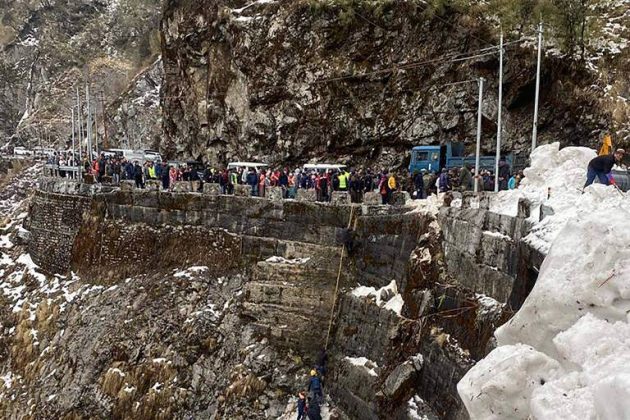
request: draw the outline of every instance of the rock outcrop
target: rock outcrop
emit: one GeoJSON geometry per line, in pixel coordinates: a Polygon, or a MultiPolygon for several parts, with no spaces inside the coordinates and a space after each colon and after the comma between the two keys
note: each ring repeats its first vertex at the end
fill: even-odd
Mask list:
{"type": "MultiPolygon", "coordinates": [[[[494,54],[463,62],[444,59],[474,54],[497,43],[489,22],[452,13],[446,19],[427,15],[421,2],[351,2],[347,4],[319,1],[205,1],[193,2],[166,1],[162,23],[165,78],[163,99],[165,138],[161,146],[171,156],[203,158],[217,164],[235,159],[261,159],[276,162],[302,162],[313,159],[401,165],[401,158],[413,145],[464,140],[471,153],[476,131],[477,84],[449,85],[454,82],[486,77],[483,128],[483,150],[495,151],[498,59],[494,54]]],[[[600,93],[590,90],[597,76],[572,66],[570,61],[549,55],[543,65],[540,143],[556,139],[566,144],[595,145],[599,131],[611,128],[611,115],[599,106],[600,93]]],[[[518,43],[507,46],[505,63],[503,151],[529,152],[534,95],[535,55],[531,48],[518,43]]]]}

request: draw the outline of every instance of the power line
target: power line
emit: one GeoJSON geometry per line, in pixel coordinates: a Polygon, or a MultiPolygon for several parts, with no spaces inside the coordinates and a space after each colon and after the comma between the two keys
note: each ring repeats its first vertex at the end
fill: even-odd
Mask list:
{"type": "MultiPolygon", "coordinates": [[[[468,53],[451,53],[441,58],[423,61],[421,62],[413,62],[395,65],[395,66],[373,71],[351,75],[341,76],[323,79],[319,79],[311,83],[314,84],[323,83],[358,78],[388,73],[399,70],[408,70],[418,68],[430,64],[453,63],[493,55],[499,52],[499,46],[492,46],[470,52],[468,56],[458,57],[468,53]]],[[[504,48],[511,45],[527,40],[527,38],[521,38],[521,39],[509,42],[510,43],[504,43],[504,48]]]]}

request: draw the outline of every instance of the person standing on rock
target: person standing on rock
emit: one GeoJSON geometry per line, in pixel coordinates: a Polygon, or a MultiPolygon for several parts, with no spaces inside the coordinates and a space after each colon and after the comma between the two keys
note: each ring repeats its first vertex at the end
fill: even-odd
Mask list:
{"type": "Polygon", "coordinates": [[[307,415],[307,410],[306,397],[304,391],[300,391],[298,394],[297,408],[298,412],[297,420],[305,420],[307,415]]]}
{"type": "Polygon", "coordinates": [[[419,172],[417,171],[414,173],[413,182],[416,194],[415,195],[415,199],[421,199],[425,198],[424,195],[424,180],[423,175],[419,172]]]}
{"type": "Polygon", "coordinates": [[[584,188],[592,184],[596,177],[602,185],[609,185],[610,181],[608,174],[612,171],[613,165],[621,163],[625,154],[625,149],[617,149],[613,155],[604,155],[596,157],[589,162],[587,170],[587,179],[584,188]]]}
{"type": "Polygon", "coordinates": [[[138,161],[135,161],[134,170],[134,177],[136,188],[144,188],[143,175],[143,169],[140,165],[138,161]]]}
{"type": "Polygon", "coordinates": [[[321,382],[316,370],[310,370],[310,376],[311,376],[309,381],[308,390],[311,395],[312,400],[318,405],[323,399],[323,394],[321,382]]]}
{"type": "Polygon", "coordinates": [[[472,176],[469,165],[465,163],[461,170],[459,176],[459,180],[460,188],[462,192],[471,190],[473,185],[472,176]]]}
{"type": "Polygon", "coordinates": [[[251,196],[255,197],[256,196],[258,195],[257,191],[258,181],[258,177],[256,173],[255,169],[250,169],[246,177],[247,183],[251,188],[251,196]]]}

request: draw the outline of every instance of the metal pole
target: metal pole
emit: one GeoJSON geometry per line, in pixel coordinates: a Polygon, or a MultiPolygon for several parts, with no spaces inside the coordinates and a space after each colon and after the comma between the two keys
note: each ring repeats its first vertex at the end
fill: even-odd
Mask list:
{"type": "Polygon", "coordinates": [[[78,176],[80,182],[82,179],[82,165],[83,167],[82,158],[82,151],[83,143],[81,114],[82,114],[81,104],[80,99],[79,88],[77,85],[76,89],[77,103],[77,115],[79,130],[78,136],[79,144],[78,148],[79,154],[78,159],[79,157],[79,172],[78,176]]]}
{"type": "MultiPolygon", "coordinates": [[[[75,128],[74,111],[74,107],[71,107],[71,111],[72,131],[72,166],[76,168],[76,160],[75,141],[75,128]]],[[[73,171],[73,177],[75,177],[76,176],[73,171]]]]}
{"type": "Polygon", "coordinates": [[[94,128],[94,140],[95,148],[97,156],[100,155],[98,140],[98,120],[97,105],[95,105],[94,128]]]}
{"type": "Polygon", "coordinates": [[[503,33],[501,30],[500,41],[500,56],[499,79],[498,109],[497,120],[497,144],[496,149],[495,172],[495,192],[499,192],[499,163],[501,151],[502,118],[502,107],[503,85],[503,33]]]}
{"type": "Polygon", "coordinates": [[[538,32],[537,72],[536,79],[535,103],[534,106],[534,116],[532,136],[532,143],[531,152],[533,152],[537,146],[537,129],[538,123],[539,103],[540,83],[540,79],[542,56],[543,27],[543,23],[540,21],[538,32]]]}
{"type": "Polygon", "coordinates": [[[87,142],[88,146],[88,159],[91,165],[93,156],[92,152],[91,123],[90,97],[89,92],[89,86],[87,82],[85,87],[86,91],[87,120],[86,123],[87,142]]]}
{"type": "Polygon", "coordinates": [[[482,120],[483,90],[484,80],[481,76],[479,79],[479,88],[478,111],[477,132],[475,168],[474,187],[474,193],[477,194],[478,192],[478,185],[480,173],[480,160],[481,138],[482,120]]]}

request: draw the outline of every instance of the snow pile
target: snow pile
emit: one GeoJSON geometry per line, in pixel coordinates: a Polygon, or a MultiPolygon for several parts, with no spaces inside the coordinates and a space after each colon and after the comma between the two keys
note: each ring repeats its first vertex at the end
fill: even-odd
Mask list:
{"type": "Polygon", "coordinates": [[[531,166],[524,170],[525,178],[517,190],[499,192],[492,199],[489,211],[516,216],[519,198],[527,198],[532,203],[532,213],[531,220],[535,225],[525,241],[546,255],[554,239],[570,219],[577,217],[581,214],[600,211],[607,211],[622,204],[627,199],[612,186],[604,188],[600,184],[587,188],[582,195],[583,186],[586,180],[586,171],[589,161],[597,155],[592,149],[580,147],[569,147],[560,149],[558,142],[538,147],[532,154],[531,166]],[[541,204],[552,209],[554,214],[546,216],[540,221],[541,204]]]}
{"type": "Polygon", "coordinates": [[[360,286],[352,290],[351,295],[358,297],[375,297],[377,306],[393,311],[400,316],[404,305],[403,296],[399,294],[396,282],[397,281],[393,280],[387,285],[377,290],[374,287],[360,286]]]}
{"type": "Polygon", "coordinates": [[[628,418],[630,411],[630,330],[629,324],[630,298],[630,198],[609,187],[595,185],[571,205],[575,208],[559,207],[564,218],[561,231],[553,235],[555,239],[541,268],[537,284],[519,312],[495,333],[499,347],[467,373],[458,386],[459,393],[473,419],[592,419],[613,419],[628,418]]]}
{"type": "Polygon", "coordinates": [[[378,374],[375,369],[379,366],[374,362],[364,357],[345,357],[346,361],[355,366],[363,367],[370,376],[378,377],[378,374]]]}

